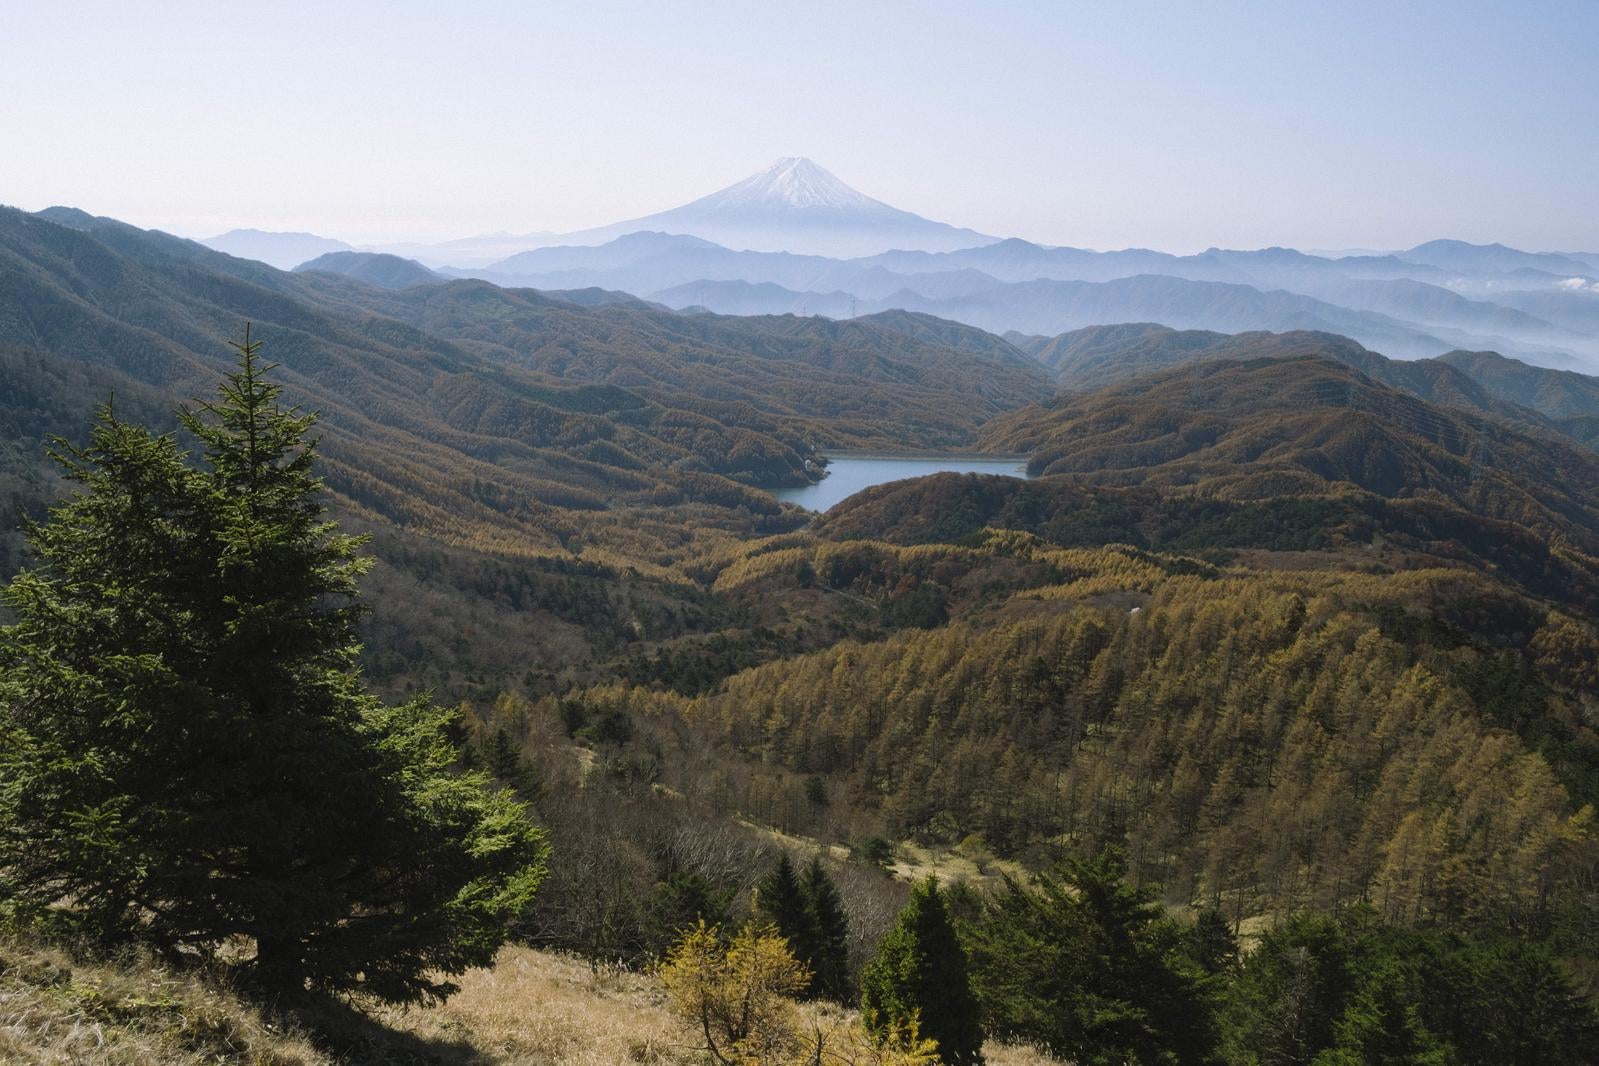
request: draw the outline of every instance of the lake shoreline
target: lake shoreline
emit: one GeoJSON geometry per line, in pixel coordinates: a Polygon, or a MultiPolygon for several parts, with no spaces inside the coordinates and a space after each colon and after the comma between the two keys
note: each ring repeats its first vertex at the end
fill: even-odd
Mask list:
{"type": "Polygon", "coordinates": [[[830,461],[837,459],[846,460],[907,461],[1024,463],[1032,457],[1026,453],[1003,453],[944,451],[897,451],[831,449],[817,453],[820,458],[830,461]]]}
{"type": "Polygon", "coordinates": [[[876,485],[949,472],[997,475],[1028,479],[1025,456],[967,455],[930,452],[919,453],[849,452],[822,453],[827,462],[818,481],[805,487],[768,488],[778,500],[822,514],[843,499],[876,485]]]}

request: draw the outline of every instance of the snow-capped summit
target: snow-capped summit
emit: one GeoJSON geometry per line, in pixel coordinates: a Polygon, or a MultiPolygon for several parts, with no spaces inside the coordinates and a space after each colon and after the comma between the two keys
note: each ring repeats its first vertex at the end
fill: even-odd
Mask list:
{"type": "Polygon", "coordinates": [[[718,205],[779,204],[797,208],[815,207],[894,210],[885,204],[866,196],[842,182],[834,175],[805,157],[790,157],[779,160],[766,170],[698,201],[693,205],[718,205]]]}
{"type": "Polygon", "coordinates": [[[565,236],[564,244],[595,244],[640,231],[693,235],[730,248],[852,257],[870,255],[894,249],[949,251],[991,243],[995,239],[971,230],[954,227],[894,207],[859,192],[816,163],[800,156],[781,159],[765,170],[710,195],[657,214],[565,236]]]}

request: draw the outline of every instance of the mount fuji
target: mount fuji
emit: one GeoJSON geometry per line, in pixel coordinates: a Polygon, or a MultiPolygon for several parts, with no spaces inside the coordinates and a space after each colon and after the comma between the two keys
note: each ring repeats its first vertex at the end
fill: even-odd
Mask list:
{"type": "Polygon", "coordinates": [[[410,243],[373,245],[363,249],[413,258],[431,267],[473,270],[495,265],[516,254],[542,248],[597,246],[631,234],[648,233],[698,237],[734,251],[783,252],[851,259],[890,251],[951,252],[995,243],[998,238],[925,218],[862,194],[808,158],[782,158],[767,169],[712,194],[659,213],[575,232],[497,233],[434,244],[410,243]]]}
{"type": "Polygon", "coordinates": [[[928,219],[864,195],[809,159],[794,157],[779,160],[769,168],[717,192],[663,212],[565,236],[564,243],[595,244],[640,231],[693,235],[733,249],[789,252],[840,257],[865,256],[891,250],[951,251],[993,243],[997,238],[928,219]]]}

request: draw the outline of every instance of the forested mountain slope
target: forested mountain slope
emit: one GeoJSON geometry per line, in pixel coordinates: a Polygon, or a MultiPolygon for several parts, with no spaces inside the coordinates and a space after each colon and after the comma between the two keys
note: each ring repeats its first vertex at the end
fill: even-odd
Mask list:
{"type": "Polygon", "coordinates": [[[429,284],[443,281],[443,277],[416,261],[389,254],[349,251],[332,251],[308,260],[294,267],[294,272],[318,271],[337,275],[385,288],[402,288],[417,284],[429,284]]]}
{"type": "Polygon", "coordinates": [[[102,361],[114,359],[122,370],[170,378],[218,333],[246,317],[297,333],[279,359],[298,376],[309,377],[354,352],[416,364],[422,352],[446,371],[477,366],[468,356],[501,355],[501,361],[583,383],[603,383],[749,406],[804,421],[830,417],[843,438],[903,433],[969,438],[978,417],[1034,399],[1048,389],[1036,369],[1010,352],[1000,352],[1001,370],[966,352],[865,324],[679,316],[635,302],[604,302],[594,306],[524,290],[504,290],[479,282],[460,282],[408,292],[392,292],[325,276],[288,274],[208,251],[196,244],[63,209],[44,213],[73,227],[44,225],[37,216],[6,212],[3,247],[10,254],[4,294],[13,307],[6,339],[102,361]],[[870,394],[878,388],[895,390],[863,424],[835,414],[836,393],[870,394]],[[937,412],[939,396],[953,388],[984,393],[988,408],[943,415],[927,427],[917,417],[937,412]],[[86,318],[102,331],[121,330],[111,356],[113,336],[81,336],[86,318]],[[884,425],[880,415],[900,404],[916,410],[884,425]],[[294,362],[300,348],[316,349],[316,359],[304,370],[294,362]],[[160,360],[139,352],[154,345],[176,358],[160,360]],[[800,396],[786,405],[775,393],[800,396]]]}
{"type": "MultiPolygon", "coordinates": [[[[1046,854],[1055,846],[1127,839],[1141,872],[1179,901],[1221,901],[1238,915],[1368,898],[1403,920],[1453,907],[1487,921],[1554,921],[1548,906],[1581,907],[1574,875],[1594,862],[1581,815],[1562,777],[1594,799],[1595,737],[1581,720],[1561,652],[1573,623],[1540,611],[1486,579],[1449,571],[1413,571],[1397,577],[1310,571],[1254,574],[1111,550],[1059,554],[1066,580],[1020,596],[1001,617],[834,649],[743,673],[681,713],[738,748],[793,771],[838,775],[849,783],[851,800],[879,813],[891,833],[954,842],[976,832],[1003,854],[1046,854]]],[[[1576,627],[1584,647],[1594,647],[1592,629],[1576,627]]]]}
{"type": "Polygon", "coordinates": [[[1496,394],[1557,419],[1599,415],[1599,379],[1586,374],[1536,367],[1490,352],[1455,351],[1440,356],[1437,361],[1449,365],[1496,394]]]}
{"type": "Polygon", "coordinates": [[[1393,360],[1344,336],[1314,331],[1220,333],[1202,330],[1178,330],[1152,323],[1128,323],[1085,328],[1051,337],[1010,334],[1008,339],[1053,371],[1060,388],[1071,392],[1090,391],[1150,372],[1205,359],[1248,359],[1317,355],[1345,363],[1375,379],[1444,406],[1469,408],[1515,422],[1558,432],[1569,432],[1566,419],[1599,413],[1599,380],[1583,374],[1537,367],[1492,353],[1453,352],[1433,359],[1393,360]]]}
{"type": "Polygon", "coordinates": [[[1311,333],[1230,337],[1135,324],[1020,346],[958,324],[899,311],[857,320],[674,314],[613,292],[541,293],[464,280],[393,290],[316,272],[289,274],[83,214],[0,215],[0,492],[30,514],[64,490],[39,458],[44,434],[80,434],[91,405],[113,392],[122,416],[170,429],[173,401],[208,391],[243,320],[252,321],[292,400],[323,411],[320,468],[340,520],[375,537],[365,665],[391,692],[431,687],[462,707],[459,758],[522,790],[549,829],[557,856],[525,934],[600,959],[650,960],[697,914],[741,915],[762,846],[819,846],[850,875],[854,961],[873,949],[898,891],[877,864],[1022,875],[1119,845],[1133,879],[1179,915],[1210,907],[1246,930],[1294,912],[1366,903],[1393,924],[1538,943],[1590,976],[1599,971],[1593,805],[1599,798],[1599,455],[1559,436],[1555,399],[1473,365],[1394,363],[1342,338],[1311,333]],[[1036,479],[943,475],[869,489],[814,523],[756,486],[805,479],[820,449],[842,445],[976,447],[1029,453],[1036,479]],[[1051,400],[1055,373],[1079,375],[1079,386],[1051,400]]]}
{"type": "Polygon", "coordinates": [[[962,540],[990,526],[1027,531],[1059,546],[1091,547],[1109,542],[1180,551],[1354,551],[1373,562],[1400,552],[1410,565],[1450,564],[1486,568],[1537,595],[1576,605],[1599,605],[1595,493],[1599,466],[1591,450],[1475,413],[1432,405],[1335,362],[1310,359],[1198,363],[1018,412],[990,424],[988,444],[1031,453],[1033,469],[1048,476],[1035,480],[946,476],[875,487],[836,507],[821,524],[833,536],[919,543],[962,540]]]}
{"type": "MultiPolygon", "coordinates": [[[[59,490],[42,458],[45,434],[80,435],[94,405],[113,393],[128,415],[169,427],[172,405],[210,390],[247,320],[295,402],[320,412],[322,468],[338,512],[374,532],[385,566],[368,655],[395,678],[522,677],[530,658],[569,669],[635,641],[674,636],[727,623],[678,568],[681,562],[737,536],[788,528],[804,520],[750,486],[803,483],[818,446],[971,446],[983,418],[1048,394],[1047,375],[1007,348],[991,359],[865,323],[684,317],[634,302],[578,293],[565,298],[465,281],[396,292],[318,273],[291,274],[67,208],[36,215],[0,210],[0,376],[4,381],[3,495],[14,511],[36,514],[59,490]]],[[[19,542],[8,532],[0,546],[8,573],[18,563],[19,542]]]]}
{"type": "Polygon", "coordinates": [[[864,323],[686,318],[632,303],[587,307],[530,292],[465,281],[396,293],[318,274],[290,275],[180,240],[64,210],[40,218],[9,210],[0,215],[0,339],[18,350],[101,367],[177,395],[197,390],[226,356],[226,341],[249,319],[283,370],[294,399],[322,411],[334,487],[399,523],[461,538],[464,524],[549,543],[547,526],[523,527],[523,517],[547,507],[595,509],[607,502],[648,502],[659,496],[762,506],[722,477],[745,483],[798,483],[815,448],[831,444],[969,444],[981,418],[1039,397],[1047,388],[1038,369],[1002,345],[987,358],[864,323]],[[449,513],[449,520],[403,511],[431,504],[449,513]],[[414,491],[425,483],[447,494],[414,491]]]}
{"type": "Polygon", "coordinates": [[[914,622],[886,639],[853,641],[757,666],[690,698],[639,686],[596,689],[582,699],[707,737],[751,762],[734,772],[694,754],[668,780],[795,831],[845,820],[854,834],[877,832],[939,846],[984,847],[1034,866],[1111,841],[1125,845],[1137,877],[1178,906],[1218,906],[1235,919],[1367,901],[1392,922],[1522,931],[1592,960],[1591,885],[1599,866],[1590,806],[1599,798],[1599,736],[1594,727],[1599,595],[1599,460],[1588,451],[1470,412],[1436,406],[1328,359],[1197,362],[1000,418],[986,443],[1033,452],[1039,480],[947,475],[869,489],[831,512],[812,533],[777,538],[726,559],[712,587],[727,599],[790,605],[819,588],[914,622]],[[822,810],[801,800],[806,774],[831,782],[832,806],[822,810]]]}
{"type": "Polygon", "coordinates": [[[805,421],[821,443],[944,446],[971,439],[981,419],[1049,393],[1046,375],[1016,352],[997,349],[987,357],[864,322],[787,316],[740,318],[709,315],[684,316],[632,304],[581,310],[532,290],[501,289],[481,281],[459,281],[446,286],[379,295],[366,291],[354,295],[372,309],[457,341],[479,353],[569,379],[609,382],[676,404],[700,406],[716,417],[736,417],[741,409],[805,421]],[[968,395],[977,403],[953,410],[947,401],[954,394],[968,395]]]}
{"type": "Polygon", "coordinates": [[[1377,382],[1348,366],[1317,358],[1247,362],[1208,361],[1137,379],[1089,395],[1069,397],[997,420],[984,435],[993,448],[1030,453],[1030,469],[1039,474],[1076,473],[1105,484],[1154,485],[1233,500],[1326,493],[1342,485],[1389,498],[1437,499],[1487,517],[1514,521],[1548,535],[1560,533],[1591,550],[1599,546],[1599,458],[1576,445],[1524,434],[1501,422],[1462,410],[1444,409],[1377,382]]]}

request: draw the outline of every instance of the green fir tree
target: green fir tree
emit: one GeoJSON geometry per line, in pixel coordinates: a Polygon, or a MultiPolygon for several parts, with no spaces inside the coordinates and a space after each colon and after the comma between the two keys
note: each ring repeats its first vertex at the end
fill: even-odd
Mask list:
{"type": "Polygon", "coordinates": [[[1008,881],[1006,890],[987,901],[968,929],[976,982],[993,1032],[1034,1044],[1065,1061],[1102,1066],[1136,1061],[1199,1065],[1213,1061],[1218,1038],[1214,982],[1190,956],[1182,929],[1164,915],[1148,894],[1127,884],[1125,863],[1119,851],[1108,848],[1091,860],[1066,862],[1056,875],[1040,875],[1031,887],[1008,881]]]}
{"type": "Polygon", "coordinates": [[[77,491],[27,531],[38,564],[13,579],[2,595],[16,621],[0,633],[0,823],[0,873],[13,906],[107,938],[134,937],[169,951],[214,948],[229,940],[253,944],[255,979],[275,991],[354,990],[392,1001],[422,1000],[452,992],[448,977],[491,960],[511,920],[529,906],[542,877],[546,845],[523,808],[479,774],[457,774],[448,728],[454,715],[423,698],[389,707],[366,690],[357,663],[358,580],[371,562],[325,515],[309,415],[284,407],[247,331],[218,399],[180,417],[203,448],[203,464],[193,464],[175,439],[122,422],[106,404],[81,450],[57,440],[53,451],[77,491]]]}
{"type": "Polygon", "coordinates": [[[897,920],[862,973],[862,1018],[868,1029],[880,1037],[906,1031],[912,1019],[919,1019],[920,1035],[936,1041],[941,1062],[955,1066],[982,1063],[983,1032],[978,1003],[970,987],[967,956],[959,942],[936,879],[931,877],[916,886],[897,920]]]}
{"type": "Polygon", "coordinates": [[[754,911],[757,919],[774,927],[788,942],[791,953],[810,968],[815,952],[815,931],[803,886],[787,852],[782,852],[773,868],[756,886],[754,911]]]}
{"type": "Polygon", "coordinates": [[[813,857],[804,874],[801,886],[808,911],[809,927],[813,937],[812,954],[808,962],[813,974],[811,990],[814,995],[841,1003],[848,1001],[851,993],[848,960],[848,921],[839,892],[818,857],[813,857]]]}

